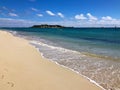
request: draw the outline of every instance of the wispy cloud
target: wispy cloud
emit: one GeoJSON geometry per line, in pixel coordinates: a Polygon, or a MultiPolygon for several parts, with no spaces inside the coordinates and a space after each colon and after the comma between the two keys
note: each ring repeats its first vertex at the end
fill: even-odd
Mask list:
{"type": "Polygon", "coordinates": [[[109,16],[105,16],[107,17],[102,17],[102,20],[107,20],[111,21],[112,20],[117,20],[109,16]]]}
{"type": "Polygon", "coordinates": [[[8,10],[8,8],[4,6],[1,8],[4,10],[8,10]]]}
{"type": "Polygon", "coordinates": [[[21,19],[17,19],[7,18],[0,18],[0,27],[29,27],[35,24],[37,23],[33,21],[31,21],[21,19]]]}
{"type": "Polygon", "coordinates": [[[87,13],[85,17],[84,14],[79,14],[75,15],[75,19],[78,20],[86,20],[93,21],[97,21],[98,19],[98,18],[89,13],[87,13]]]}
{"type": "MultiPolygon", "coordinates": [[[[0,27],[3,26],[10,27],[8,26],[14,27],[12,26],[21,27],[26,27],[31,26],[35,24],[44,24],[42,23],[47,24],[57,24],[65,26],[69,26],[82,27],[113,27],[115,26],[120,27],[120,19],[117,19],[110,16],[102,16],[99,18],[89,13],[85,14],[79,14],[75,15],[73,19],[71,19],[67,18],[60,21],[56,21],[52,20],[54,21],[49,21],[49,20],[45,22],[44,20],[44,22],[38,21],[31,21],[20,19],[13,19],[11,18],[13,17],[17,17],[18,15],[15,13],[10,13],[7,15],[12,16],[12,17],[10,18],[0,18],[0,27]]],[[[59,15],[58,14],[58,13],[56,14],[55,14],[51,12],[52,14],[49,13],[49,15],[55,16],[53,15],[58,15],[59,16],[61,17],[61,14],[64,15],[61,13],[60,12],[59,15]]],[[[36,15],[36,16],[41,17],[43,17],[43,14],[39,13],[37,14],[36,15]]],[[[56,16],[55,18],[57,18],[56,16]]]]}
{"type": "Polygon", "coordinates": [[[43,17],[43,14],[36,14],[38,15],[36,16],[43,17]]]}
{"type": "Polygon", "coordinates": [[[55,14],[51,11],[47,10],[46,13],[51,16],[55,16],[55,14]]]}
{"type": "Polygon", "coordinates": [[[35,8],[31,8],[32,11],[38,12],[39,10],[35,8]]]}
{"type": "Polygon", "coordinates": [[[2,6],[1,9],[3,11],[11,12],[15,12],[15,10],[13,9],[7,8],[9,7],[2,6]]]}
{"type": "Polygon", "coordinates": [[[78,15],[75,15],[75,19],[79,20],[83,20],[88,19],[82,14],[78,15]]]}
{"type": "Polygon", "coordinates": [[[56,14],[62,18],[64,18],[64,15],[61,13],[59,12],[56,14]]]}
{"type": "Polygon", "coordinates": [[[81,20],[75,21],[77,20],[73,21],[75,20],[69,20],[57,21],[53,21],[39,22],[31,21],[20,19],[5,18],[0,18],[0,27],[29,27],[36,24],[44,24],[42,23],[47,24],[57,24],[65,26],[69,26],[80,27],[114,27],[115,26],[120,27],[120,20],[119,19],[111,20],[105,20],[101,19],[96,21],[97,22],[92,22],[88,20],[90,19],[83,21],[85,20],[81,20]]]}
{"type": "Polygon", "coordinates": [[[0,14],[3,16],[15,16],[13,17],[17,16],[15,17],[19,16],[15,13],[17,11],[15,9],[11,9],[5,6],[1,6],[3,7],[0,7],[0,14]]]}
{"type": "Polygon", "coordinates": [[[97,17],[94,16],[89,13],[87,13],[87,15],[90,21],[94,21],[98,20],[97,17]]]}
{"type": "Polygon", "coordinates": [[[9,16],[17,17],[18,15],[14,13],[9,13],[9,16]]]}

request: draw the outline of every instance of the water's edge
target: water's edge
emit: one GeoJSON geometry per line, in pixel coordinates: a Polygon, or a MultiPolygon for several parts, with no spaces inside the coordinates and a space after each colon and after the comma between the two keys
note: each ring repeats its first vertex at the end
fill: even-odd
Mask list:
{"type": "Polygon", "coordinates": [[[96,82],[93,80],[84,75],[80,74],[77,70],[76,72],[75,70],[70,68],[58,63],[57,61],[54,61],[45,57],[44,56],[42,52],[40,52],[39,48],[35,47],[36,46],[34,45],[33,45],[31,41],[28,43],[33,46],[34,46],[37,50],[40,54],[42,57],[43,58],[49,60],[51,62],[55,63],[56,65],[60,65],[61,67],[66,68],[77,74],[78,74],[82,77],[86,79],[92,83],[99,87],[103,90],[107,90],[105,89],[96,82]]]}

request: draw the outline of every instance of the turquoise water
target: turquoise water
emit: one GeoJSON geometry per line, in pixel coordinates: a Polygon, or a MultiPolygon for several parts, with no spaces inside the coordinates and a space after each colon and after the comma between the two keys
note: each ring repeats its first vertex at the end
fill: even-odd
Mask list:
{"type": "Polygon", "coordinates": [[[26,28],[16,28],[13,30],[18,31],[24,31],[24,33],[23,34],[31,36],[35,36],[53,42],[53,44],[58,45],[56,46],[61,46],[61,47],[73,50],[81,52],[87,52],[100,55],[106,56],[110,56],[114,58],[120,58],[120,52],[119,54],[120,48],[120,29],[112,28],[79,28],[81,29],[77,28],[61,29],[42,29],[26,28]]]}
{"type": "Polygon", "coordinates": [[[120,29],[118,28],[74,28],[54,29],[49,29],[29,28],[9,28],[8,31],[12,32],[14,35],[25,38],[30,40],[30,43],[40,50],[39,51],[43,54],[44,58],[45,57],[60,64],[70,68],[89,78],[97,83],[104,88],[108,90],[110,89],[115,90],[119,90],[120,88],[120,29]]]}

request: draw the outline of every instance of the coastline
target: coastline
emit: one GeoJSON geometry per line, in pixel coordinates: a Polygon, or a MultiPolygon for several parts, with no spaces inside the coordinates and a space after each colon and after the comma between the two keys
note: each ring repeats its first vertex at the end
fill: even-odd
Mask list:
{"type": "Polygon", "coordinates": [[[0,61],[1,63],[0,68],[1,66],[0,73],[1,78],[0,83],[0,89],[3,90],[40,90],[63,90],[81,90],[79,89],[86,90],[101,90],[101,88],[92,83],[88,80],[72,71],[67,68],[61,67],[61,66],[49,61],[49,60],[42,58],[42,57],[38,51],[33,47],[35,46],[30,45],[28,41],[21,38],[15,37],[11,34],[5,31],[0,31],[0,45],[1,43],[0,52],[0,61]],[[7,58],[6,56],[7,54],[7,58]]]}

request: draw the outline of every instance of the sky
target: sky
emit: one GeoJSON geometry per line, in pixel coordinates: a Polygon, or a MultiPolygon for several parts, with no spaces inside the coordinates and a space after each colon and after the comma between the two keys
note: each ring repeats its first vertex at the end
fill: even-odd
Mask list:
{"type": "Polygon", "coordinates": [[[120,0],[0,0],[0,27],[28,27],[37,24],[57,24],[65,26],[82,27],[112,27],[116,26],[120,27],[120,0]]]}

